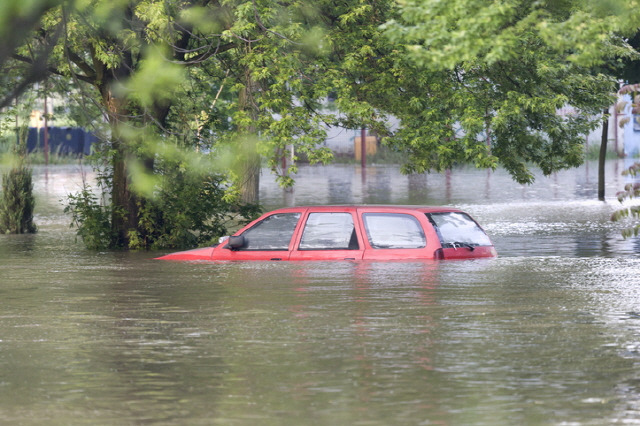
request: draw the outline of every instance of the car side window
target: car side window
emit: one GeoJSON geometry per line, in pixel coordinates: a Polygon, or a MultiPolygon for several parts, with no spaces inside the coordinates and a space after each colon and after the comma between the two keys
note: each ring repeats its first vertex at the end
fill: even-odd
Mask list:
{"type": "Polygon", "coordinates": [[[282,213],[269,216],[244,232],[245,244],[242,250],[287,250],[295,229],[300,217],[300,213],[282,213]]]}
{"type": "Polygon", "coordinates": [[[386,213],[364,213],[363,218],[365,227],[371,248],[424,248],[426,245],[426,240],[424,232],[419,222],[414,216],[406,214],[386,213]]]}
{"type": "Polygon", "coordinates": [[[359,250],[356,233],[352,216],[350,213],[311,213],[307,219],[299,247],[300,250],[359,250]]]}

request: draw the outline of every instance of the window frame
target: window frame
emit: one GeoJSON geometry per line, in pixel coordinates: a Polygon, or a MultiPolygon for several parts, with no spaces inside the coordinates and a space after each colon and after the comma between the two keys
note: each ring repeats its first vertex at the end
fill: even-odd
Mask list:
{"type": "Polygon", "coordinates": [[[481,226],[470,215],[465,212],[455,211],[446,211],[444,212],[434,212],[426,213],[426,216],[433,227],[443,248],[456,248],[456,244],[467,244],[473,247],[485,247],[493,245],[489,237],[481,226]],[[458,215],[465,218],[466,222],[475,225],[475,231],[479,231],[484,237],[483,244],[480,244],[475,241],[450,241],[453,239],[450,238],[445,239],[440,225],[434,218],[434,216],[444,216],[447,215],[458,215]]]}
{"type": "Polygon", "coordinates": [[[342,211],[312,211],[307,214],[303,224],[301,226],[299,241],[297,241],[297,246],[296,250],[305,252],[314,251],[357,251],[361,250],[361,242],[357,230],[357,221],[352,212],[342,211]],[[331,247],[318,248],[314,247],[303,247],[305,235],[310,218],[315,215],[347,215],[351,220],[351,224],[353,228],[346,248],[342,247],[335,248],[331,247]],[[355,240],[356,247],[351,247],[355,240]]]}
{"type": "Polygon", "coordinates": [[[361,218],[362,224],[366,238],[371,249],[376,250],[420,250],[425,249],[428,245],[427,234],[425,229],[419,218],[412,214],[405,212],[382,212],[368,211],[362,213],[361,218]],[[393,246],[387,247],[374,244],[367,219],[367,216],[390,217],[401,217],[410,219],[411,222],[417,226],[417,230],[419,231],[422,238],[422,245],[409,247],[405,246],[393,246]]]}
{"type": "MultiPolygon", "coordinates": [[[[256,251],[283,252],[291,251],[291,246],[295,236],[297,235],[297,230],[303,215],[303,212],[281,212],[279,213],[275,213],[264,218],[242,232],[239,236],[244,236],[245,240],[251,241],[247,237],[247,233],[258,228],[267,221],[275,216],[282,216],[286,215],[297,216],[297,220],[292,228],[286,248],[249,248],[243,247],[234,251],[258,252],[256,251]]],[[[227,243],[226,248],[230,248],[227,243]]]]}

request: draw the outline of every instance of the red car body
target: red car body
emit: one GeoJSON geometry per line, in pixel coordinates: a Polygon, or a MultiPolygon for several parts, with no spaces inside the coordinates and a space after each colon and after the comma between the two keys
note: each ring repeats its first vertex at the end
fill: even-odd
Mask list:
{"type": "Polygon", "coordinates": [[[496,257],[497,253],[490,240],[482,229],[468,214],[454,208],[389,206],[309,206],[278,209],[265,214],[216,246],[172,253],[158,258],[165,260],[194,261],[265,261],[303,260],[312,261],[372,260],[376,261],[430,259],[463,259],[496,257]]]}

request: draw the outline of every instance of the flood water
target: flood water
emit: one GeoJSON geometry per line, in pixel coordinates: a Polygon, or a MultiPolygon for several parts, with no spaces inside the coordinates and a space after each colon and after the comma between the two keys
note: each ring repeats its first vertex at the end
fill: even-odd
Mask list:
{"type": "Polygon", "coordinates": [[[281,191],[265,171],[261,186],[262,201],[268,209],[288,205],[354,203],[448,205],[465,209],[481,223],[495,243],[500,257],[491,260],[438,262],[279,262],[196,264],[153,261],[159,253],[90,252],[76,240],[60,200],[80,187],[83,176],[78,166],[54,166],[34,170],[39,234],[0,237],[0,424],[34,424],[335,425],[573,425],[640,424],[640,242],[621,238],[619,225],[608,220],[619,204],[613,195],[624,186],[623,161],[607,162],[607,202],[596,201],[597,166],[593,163],[546,178],[539,176],[532,186],[517,185],[505,173],[458,169],[446,174],[403,176],[392,166],[371,166],[364,176],[358,166],[301,167],[295,191],[281,191]]]}

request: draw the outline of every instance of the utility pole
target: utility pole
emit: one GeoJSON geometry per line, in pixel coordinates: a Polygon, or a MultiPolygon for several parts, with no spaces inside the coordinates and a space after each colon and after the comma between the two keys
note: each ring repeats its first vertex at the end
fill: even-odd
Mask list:
{"type": "Polygon", "coordinates": [[[599,155],[598,174],[598,198],[601,202],[605,200],[605,164],[607,148],[609,116],[608,115],[608,109],[603,110],[603,117],[602,130],[601,143],[599,155]]]}
{"type": "Polygon", "coordinates": [[[363,169],[366,168],[366,128],[363,127],[361,130],[361,147],[360,145],[361,151],[361,166],[363,169]]]}
{"type": "Polygon", "coordinates": [[[44,101],[44,125],[43,142],[43,146],[45,165],[48,165],[49,161],[49,145],[48,122],[48,107],[46,87],[46,83],[45,82],[44,101]]]}

